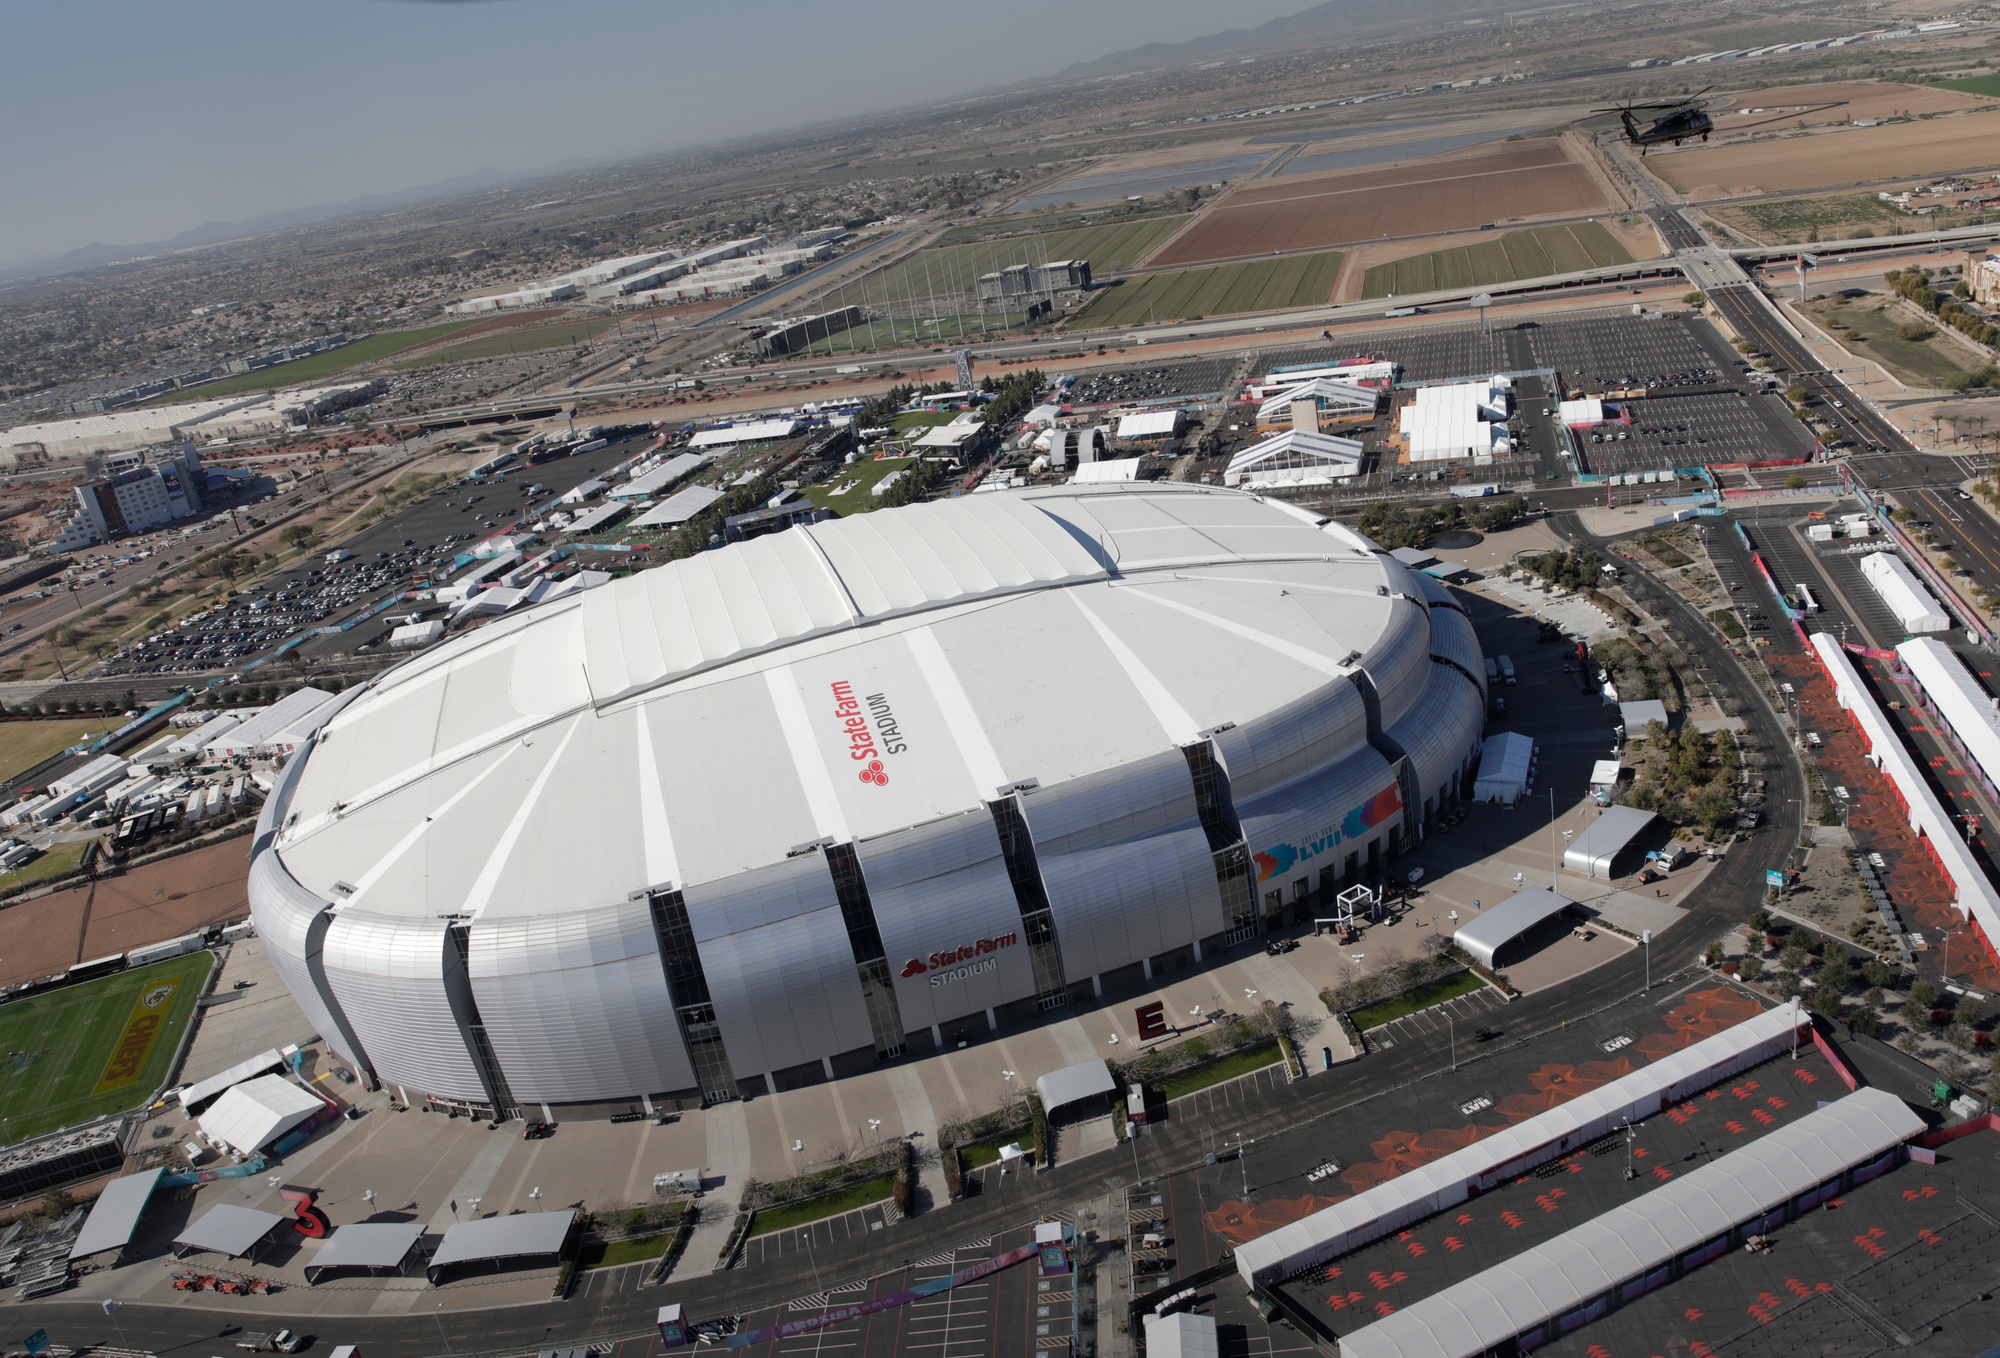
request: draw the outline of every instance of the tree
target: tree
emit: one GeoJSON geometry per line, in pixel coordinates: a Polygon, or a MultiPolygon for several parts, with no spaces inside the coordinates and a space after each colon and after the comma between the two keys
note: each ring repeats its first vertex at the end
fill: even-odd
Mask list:
{"type": "Polygon", "coordinates": [[[1784,483],[1785,487],[1790,490],[1800,490],[1805,488],[1807,484],[1806,477],[1795,474],[1787,477],[1784,483]]]}
{"type": "Polygon", "coordinates": [[[1980,1004],[1968,996],[1960,999],[1954,1008],[1952,1019],[1953,1023],[1969,1029],[1978,1022],[1980,1015],[1980,1004]]]}
{"type": "Polygon", "coordinates": [[[1745,982],[1755,982],[1760,978],[1763,968],[1762,958],[1752,955],[1744,957],[1739,965],[1739,975],[1745,982]]]}

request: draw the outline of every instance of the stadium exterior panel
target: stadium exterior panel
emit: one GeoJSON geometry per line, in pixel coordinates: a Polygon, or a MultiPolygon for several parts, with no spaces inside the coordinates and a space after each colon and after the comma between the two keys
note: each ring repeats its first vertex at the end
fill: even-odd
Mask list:
{"type": "Polygon", "coordinates": [[[251,905],[280,974],[334,1051],[406,1096],[500,1111],[563,1107],[572,1114],[786,1089],[946,1045],[1187,964],[1305,912],[1329,890],[1375,874],[1466,789],[1480,748],[1485,698],[1478,641],[1451,593],[1333,522],[1252,494],[1176,485],[1114,485],[971,497],[811,525],[716,550],[503,619],[414,657],[347,695],[285,769],[252,846],[251,905]]]}

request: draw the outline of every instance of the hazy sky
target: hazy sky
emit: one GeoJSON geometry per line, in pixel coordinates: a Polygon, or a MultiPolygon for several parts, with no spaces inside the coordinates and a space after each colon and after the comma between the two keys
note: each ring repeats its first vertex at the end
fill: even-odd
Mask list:
{"type": "Polygon", "coordinates": [[[1308,0],[814,0],[490,0],[478,4],[418,0],[202,0],[173,4],[94,0],[0,0],[0,50],[9,53],[0,87],[0,263],[54,255],[93,241],[116,244],[158,240],[195,226],[425,185],[489,166],[503,172],[639,154],[920,100],[1029,77],[1150,41],[1178,41],[1307,9],[1308,0]]]}

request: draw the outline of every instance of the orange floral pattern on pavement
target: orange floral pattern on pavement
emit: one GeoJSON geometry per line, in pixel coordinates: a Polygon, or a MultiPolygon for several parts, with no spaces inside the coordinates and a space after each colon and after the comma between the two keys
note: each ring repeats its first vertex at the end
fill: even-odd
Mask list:
{"type": "Polygon", "coordinates": [[[1634,1050],[1652,1060],[1674,1053],[1725,1030],[1755,1015],[1762,1008],[1753,998],[1729,989],[1718,988],[1689,994],[1685,1002],[1665,1015],[1666,1032],[1645,1035],[1634,1044],[1634,1050]]]}
{"type": "MultiPolygon", "coordinates": [[[[1507,1122],[1501,1125],[1465,1125],[1417,1132],[1388,1130],[1371,1143],[1372,1161],[1349,1168],[1338,1177],[1357,1194],[1431,1162],[1631,1072],[1635,1068],[1625,1055],[1608,1060],[1546,1064],[1528,1076],[1533,1092],[1512,1094],[1500,1100],[1495,1109],[1507,1122]]],[[[1665,1032],[1646,1035],[1630,1048],[1652,1060],[1679,1050],[1753,1016],[1760,1008],[1756,1001],[1729,988],[1694,991],[1664,1016],[1665,1032]]],[[[1238,1246],[1346,1199],[1308,1195],[1256,1203],[1229,1200],[1203,1214],[1203,1224],[1210,1232],[1238,1246]]]]}

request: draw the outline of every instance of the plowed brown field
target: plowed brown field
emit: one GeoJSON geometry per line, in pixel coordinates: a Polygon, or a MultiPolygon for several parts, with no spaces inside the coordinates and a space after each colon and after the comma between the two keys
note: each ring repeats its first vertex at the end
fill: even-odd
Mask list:
{"type": "Polygon", "coordinates": [[[1227,196],[1147,261],[1150,266],[1165,266],[1460,229],[1511,218],[1585,212],[1609,207],[1595,178],[1554,139],[1545,139],[1388,168],[1254,183],[1227,196]]]}
{"type": "Polygon", "coordinates": [[[1650,155],[1649,169],[1697,201],[1754,192],[1784,192],[1989,168],[2000,164],[2000,114],[1974,112],[1952,116],[1650,155]]]}

